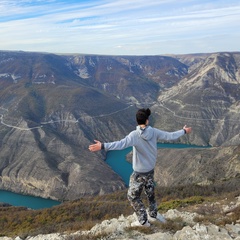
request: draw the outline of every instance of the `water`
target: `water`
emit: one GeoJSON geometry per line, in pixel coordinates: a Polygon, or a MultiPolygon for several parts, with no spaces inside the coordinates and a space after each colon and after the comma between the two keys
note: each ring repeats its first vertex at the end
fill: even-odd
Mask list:
{"type": "Polygon", "coordinates": [[[33,209],[37,209],[50,208],[52,207],[60,204],[60,202],[49,199],[46,199],[38,197],[24,195],[18,194],[11,192],[3,190],[0,190],[0,202],[7,203],[14,206],[18,206],[27,207],[33,209]]]}
{"type": "MultiPolygon", "coordinates": [[[[126,159],[126,155],[133,150],[132,149],[131,147],[120,151],[118,150],[109,151],[107,154],[106,162],[117,174],[121,176],[127,187],[129,184],[129,180],[130,176],[133,171],[132,166],[126,159]]],[[[180,144],[160,143],[158,143],[158,148],[205,148],[207,147],[195,146],[197,145],[180,144]]]]}
{"type": "Polygon", "coordinates": [[[129,178],[133,170],[132,168],[132,164],[127,161],[126,160],[126,155],[133,150],[132,149],[130,146],[129,148],[122,150],[119,151],[119,150],[108,151],[106,161],[109,166],[119,175],[120,175],[127,186],[128,186],[129,178]]]}
{"type": "MultiPolygon", "coordinates": [[[[10,205],[27,207],[32,209],[36,209],[49,208],[54,206],[60,204],[60,202],[49,199],[45,199],[43,198],[24,195],[13,193],[8,191],[0,190],[0,202],[9,203],[10,205]]],[[[129,184],[129,178],[133,170],[132,168],[132,164],[126,161],[126,156],[132,149],[133,148],[129,148],[119,151],[110,151],[107,153],[107,157],[106,161],[109,166],[118,174],[121,176],[127,187],[129,184]]],[[[180,144],[170,144],[166,143],[168,144],[158,144],[158,148],[200,148],[202,147],[192,145],[180,144]]]]}

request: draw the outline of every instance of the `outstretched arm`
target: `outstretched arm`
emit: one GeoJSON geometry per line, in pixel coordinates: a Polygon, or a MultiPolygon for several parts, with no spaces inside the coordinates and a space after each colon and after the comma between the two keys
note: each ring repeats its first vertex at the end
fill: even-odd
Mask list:
{"type": "Polygon", "coordinates": [[[92,152],[98,151],[102,149],[102,143],[100,141],[96,140],[94,140],[95,144],[89,145],[89,148],[88,149],[92,152]]]}
{"type": "Polygon", "coordinates": [[[163,140],[169,141],[171,140],[175,140],[184,135],[184,134],[188,134],[191,133],[191,127],[187,127],[187,125],[185,125],[182,129],[174,132],[169,132],[158,129],[155,129],[156,133],[157,133],[157,137],[158,141],[163,140]]]}

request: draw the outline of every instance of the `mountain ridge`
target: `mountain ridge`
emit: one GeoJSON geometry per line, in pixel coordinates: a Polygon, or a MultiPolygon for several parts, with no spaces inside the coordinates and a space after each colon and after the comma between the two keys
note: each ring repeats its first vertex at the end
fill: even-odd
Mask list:
{"type": "Polygon", "coordinates": [[[103,160],[106,156],[104,152],[93,154],[88,151],[87,146],[95,139],[102,141],[112,141],[122,138],[130,131],[135,129],[135,112],[138,107],[150,107],[152,111],[151,124],[164,130],[171,131],[182,128],[185,123],[192,126],[194,130],[190,136],[181,138],[178,142],[206,146],[220,146],[239,145],[239,131],[238,120],[240,93],[239,87],[240,71],[240,53],[211,53],[202,55],[154,56],[107,56],[75,54],[71,55],[59,55],[46,53],[9,52],[0,51],[0,158],[0,188],[55,199],[75,199],[90,194],[95,195],[126,188],[123,181],[103,160]]]}

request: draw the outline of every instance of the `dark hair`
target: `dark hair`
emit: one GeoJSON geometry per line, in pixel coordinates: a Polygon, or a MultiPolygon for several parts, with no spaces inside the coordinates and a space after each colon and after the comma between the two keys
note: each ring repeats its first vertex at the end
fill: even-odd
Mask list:
{"type": "Polygon", "coordinates": [[[136,120],[139,125],[141,124],[145,124],[151,114],[151,111],[148,107],[147,109],[141,108],[143,109],[139,109],[136,114],[136,120]]]}

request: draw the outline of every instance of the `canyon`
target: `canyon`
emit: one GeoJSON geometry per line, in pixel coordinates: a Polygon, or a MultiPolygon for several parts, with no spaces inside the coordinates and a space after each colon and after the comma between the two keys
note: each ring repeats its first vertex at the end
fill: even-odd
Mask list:
{"type": "Polygon", "coordinates": [[[200,184],[212,184],[216,176],[216,169],[224,169],[224,163],[231,163],[225,171],[218,172],[217,181],[231,180],[235,185],[239,178],[239,163],[240,125],[238,125],[240,108],[240,52],[234,52],[179,55],[159,56],[105,56],[76,54],[68,55],[15,51],[0,51],[0,188],[23,194],[28,194],[62,201],[78,199],[90,195],[99,195],[127,188],[122,180],[104,161],[107,155],[104,151],[92,154],[88,150],[88,146],[96,139],[107,142],[120,139],[136,128],[135,113],[139,107],[150,107],[152,111],[151,125],[167,131],[179,130],[186,124],[194,128],[191,134],[180,139],[175,143],[182,143],[214,147],[201,152],[186,150],[177,152],[177,159],[175,150],[168,150],[169,156],[163,151],[159,151],[160,159],[157,169],[156,179],[159,183],[164,175],[166,176],[164,184],[177,184],[183,180],[181,176],[174,178],[181,169],[188,167],[188,173],[194,171],[190,178],[184,182],[193,181],[200,184]],[[183,162],[186,156],[193,160],[199,167],[183,162]],[[204,174],[209,166],[217,163],[216,168],[212,168],[209,174],[204,174]],[[170,171],[168,164],[170,158],[175,169],[170,171]]]}

